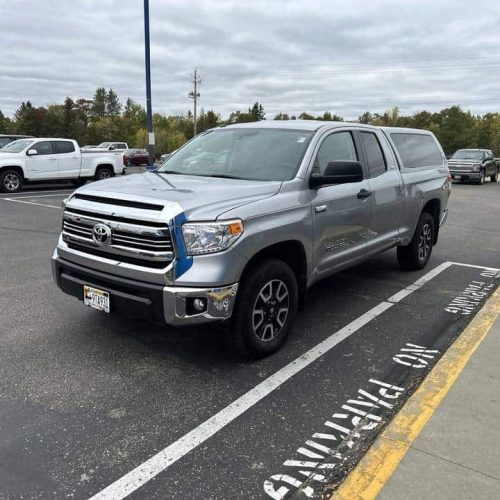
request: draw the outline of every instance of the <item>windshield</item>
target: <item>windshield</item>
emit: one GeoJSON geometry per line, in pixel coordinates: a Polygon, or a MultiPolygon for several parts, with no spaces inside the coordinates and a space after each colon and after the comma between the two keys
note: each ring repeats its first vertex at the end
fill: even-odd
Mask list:
{"type": "Polygon", "coordinates": [[[110,146],[111,142],[104,142],[102,143],[101,143],[96,147],[101,148],[106,148],[110,146]]]}
{"type": "Polygon", "coordinates": [[[482,151],[472,150],[458,150],[453,154],[452,159],[460,159],[481,160],[483,157],[483,153],[482,151]]]}
{"type": "Polygon", "coordinates": [[[159,172],[216,177],[225,177],[252,180],[274,180],[280,181],[289,180],[294,177],[312,136],[312,132],[299,130],[235,128],[236,129],[219,129],[199,136],[187,144],[161,165],[159,172]]]}
{"type": "Polygon", "coordinates": [[[13,153],[18,153],[22,151],[28,146],[33,143],[33,139],[21,139],[12,142],[0,149],[0,152],[4,153],[8,152],[13,153]]]}

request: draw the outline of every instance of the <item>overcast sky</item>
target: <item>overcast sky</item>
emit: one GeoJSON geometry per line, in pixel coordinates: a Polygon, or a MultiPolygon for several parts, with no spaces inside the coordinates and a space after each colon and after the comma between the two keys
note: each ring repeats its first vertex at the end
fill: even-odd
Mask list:
{"type": "MultiPolygon", "coordinates": [[[[457,103],[476,113],[500,110],[500,2],[496,0],[341,0],[150,0],[153,110],[165,113],[185,113],[191,106],[188,96],[192,71],[196,65],[202,77],[200,106],[220,112],[225,118],[232,110],[245,110],[256,101],[262,102],[269,119],[279,111],[297,114],[303,111],[318,115],[328,111],[353,119],[366,110],[380,112],[397,105],[404,114],[424,109],[435,110],[457,103]]],[[[113,88],[124,102],[128,97],[145,104],[143,21],[143,0],[0,0],[0,45],[2,53],[0,71],[0,110],[10,117],[22,101],[29,100],[36,106],[62,102],[66,96],[91,98],[97,86],[113,88]]]]}

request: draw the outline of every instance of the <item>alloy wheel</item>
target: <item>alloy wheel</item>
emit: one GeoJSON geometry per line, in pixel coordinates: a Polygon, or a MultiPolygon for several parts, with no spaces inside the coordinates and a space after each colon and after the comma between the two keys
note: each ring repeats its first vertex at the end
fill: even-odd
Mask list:
{"type": "Polygon", "coordinates": [[[8,173],[4,178],[4,182],[3,182],[5,190],[10,192],[14,192],[18,190],[20,185],[20,179],[18,175],[14,173],[8,173]]]}
{"type": "Polygon", "coordinates": [[[424,261],[428,256],[430,252],[432,245],[432,229],[429,223],[423,225],[419,238],[418,249],[418,256],[421,261],[424,261]]]}
{"type": "Polygon", "coordinates": [[[277,278],[266,283],[261,289],[255,301],[252,313],[252,325],[254,333],[259,340],[263,342],[269,342],[278,336],[285,323],[289,313],[290,301],[289,291],[285,283],[277,278]]]}

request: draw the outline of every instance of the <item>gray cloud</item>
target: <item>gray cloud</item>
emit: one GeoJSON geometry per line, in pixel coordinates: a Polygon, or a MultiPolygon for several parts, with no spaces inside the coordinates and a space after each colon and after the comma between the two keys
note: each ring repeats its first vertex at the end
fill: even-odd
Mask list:
{"type": "MultiPolygon", "coordinates": [[[[370,2],[326,0],[239,0],[150,0],[151,12],[153,109],[165,113],[184,113],[192,106],[188,98],[192,69],[197,66],[202,76],[201,105],[206,109],[214,109],[226,116],[232,111],[246,108],[258,99],[270,116],[279,111],[291,113],[331,111],[351,119],[367,110],[379,112],[396,105],[405,113],[423,109],[434,110],[458,103],[474,112],[500,111],[500,56],[496,55],[500,40],[500,31],[496,25],[500,12],[498,1],[471,2],[462,0],[418,1],[374,0],[370,2]]],[[[22,101],[30,99],[35,106],[61,102],[66,96],[91,98],[97,85],[115,89],[123,101],[128,97],[144,104],[144,59],[142,2],[138,0],[15,0],[0,0],[2,62],[0,74],[0,110],[10,116],[22,101]]]]}

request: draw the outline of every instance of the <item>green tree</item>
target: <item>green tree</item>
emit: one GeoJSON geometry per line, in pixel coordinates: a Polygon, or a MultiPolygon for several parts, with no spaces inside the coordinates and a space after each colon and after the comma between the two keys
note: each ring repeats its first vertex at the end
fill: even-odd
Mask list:
{"type": "Polygon", "coordinates": [[[248,114],[252,116],[252,121],[258,121],[265,120],[265,114],[266,114],[262,105],[257,102],[256,101],[252,107],[248,109],[248,114]]]}
{"type": "Polygon", "coordinates": [[[106,115],[107,95],[106,88],[102,87],[97,88],[93,98],[90,112],[92,119],[96,120],[102,118],[106,115]]]}
{"type": "Polygon", "coordinates": [[[113,89],[109,89],[106,95],[105,104],[106,114],[109,116],[119,116],[122,107],[117,94],[113,89]]]}

